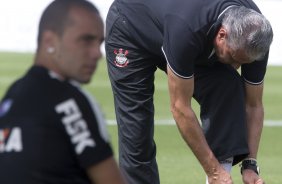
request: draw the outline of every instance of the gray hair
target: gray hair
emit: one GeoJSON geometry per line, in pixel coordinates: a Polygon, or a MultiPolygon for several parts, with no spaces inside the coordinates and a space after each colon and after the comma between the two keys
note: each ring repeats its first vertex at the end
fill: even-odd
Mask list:
{"type": "Polygon", "coordinates": [[[245,50],[246,53],[251,59],[256,60],[262,58],[268,52],[273,39],[273,31],[269,21],[260,13],[242,6],[236,7],[229,8],[226,12],[222,22],[222,26],[227,30],[227,44],[231,49],[236,50],[240,49],[245,50]]]}

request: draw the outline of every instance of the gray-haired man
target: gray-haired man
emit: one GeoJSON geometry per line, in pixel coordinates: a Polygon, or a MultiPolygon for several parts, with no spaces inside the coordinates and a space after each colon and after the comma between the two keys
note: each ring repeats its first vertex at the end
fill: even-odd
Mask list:
{"type": "Polygon", "coordinates": [[[253,184],[259,180],[256,165],[256,159],[263,121],[263,106],[262,102],[263,80],[266,69],[269,48],[272,41],[273,34],[271,26],[252,0],[215,0],[211,1],[191,0],[115,0],[108,14],[106,32],[106,49],[109,73],[114,93],[117,121],[119,126],[120,165],[130,184],[158,184],[159,180],[156,159],[156,146],[153,139],[154,111],[153,101],[154,85],[154,73],[158,67],[167,72],[172,114],[183,137],[201,164],[208,177],[209,184],[232,183],[232,179],[228,171],[231,167],[244,159],[242,170],[244,184],[253,184]],[[190,104],[192,96],[201,104],[201,112],[202,128],[190,104]],[[241,66],[241,75],[236,71],[241,66]]]}

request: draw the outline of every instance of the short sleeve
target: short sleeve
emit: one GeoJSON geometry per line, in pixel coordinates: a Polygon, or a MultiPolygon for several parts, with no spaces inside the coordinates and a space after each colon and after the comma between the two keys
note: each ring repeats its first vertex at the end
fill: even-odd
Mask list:
{"type": "Polygon", "coordinates": [[[82,93],[84,95],[77,94],[75,98],[70,98],[64,101],[57,105],[55,109],[58,114],[60,114],[60,118],[70,143],[70,145],[77,159],[78,163],[82,168],[86,168],[90,166],[95,165],[113,155],[112,149],[110,145],[105,122],[104,118],[102,117],[102,113],[94,99],[91,99],[90,96],[82,93]]]}
{"type": "Polygon", "coordinates": [[[89,104],[89,112],[86,108],[83,115],[85,118],[90,130],[91,136],[95,142],[95,146],[93,147],[88,147],[81,155],[77,155],[83,168],[85,168],[91,165],[94,165],[114,155],[110,144],[110,141],[109,136],[106,125],[106,121],[104,117],[104,114],[101,109],[94,97],[84,91],[82,91],[87,99],[87,101],[89,104]]]}
{"type": "Polygon", "coordinates": [[[180,18],[174,15],[167,15],[165,19],[164,28],[164,38],[162,50],[169,66],[176,75],[182,78],[189,78],[193,77],[194,71],[194,62],[200,52],[202,44],[200,40],[202,39],[198,34],[193,32],[186,23],[180,18]]]}
{"type": "Polygon", "coordinates": [[[242,75],[245,81],[246,82],[253,85],[258,85],[262,83],[263,82],[266,71],[268,59],[268,54],[270,53],[267,53],[265,57],[263,59],[255,61],[255,62],[248,64],[246,64],[242,65],[241,70],[242,75]]]}

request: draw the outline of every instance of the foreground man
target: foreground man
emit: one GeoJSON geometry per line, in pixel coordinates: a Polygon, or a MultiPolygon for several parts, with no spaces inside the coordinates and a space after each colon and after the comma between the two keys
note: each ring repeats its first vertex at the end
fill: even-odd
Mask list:
{"type": "Polygon", "coordinates": [[[88,83],[96,69],[98,61],[101,57],[100,46],[104,39],[103,28],[103,23],[98,11],[92,4],[84,0],[54,0],[45,10],[40,20],[37,51],[34,64],[25,75],[10,87],[0,104],[0,184],[7,184],[81,184],[125,184],[113,156],[102,114],[97,105],[80,87],[80,83],[88,83]]]}

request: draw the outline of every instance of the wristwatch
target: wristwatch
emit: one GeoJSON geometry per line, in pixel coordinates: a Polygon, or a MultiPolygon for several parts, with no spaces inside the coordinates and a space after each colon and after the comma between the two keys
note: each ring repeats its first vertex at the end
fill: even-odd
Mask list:
{"type": "Polygon", "coordinates": [[[241,175],[243,172],[243,170],[248,169],[252,170],[259,175],[260,171],[258,165],[257,166],[257,161],[254,159],[246,159],[242,161],[241,166],[241,175]]]}

